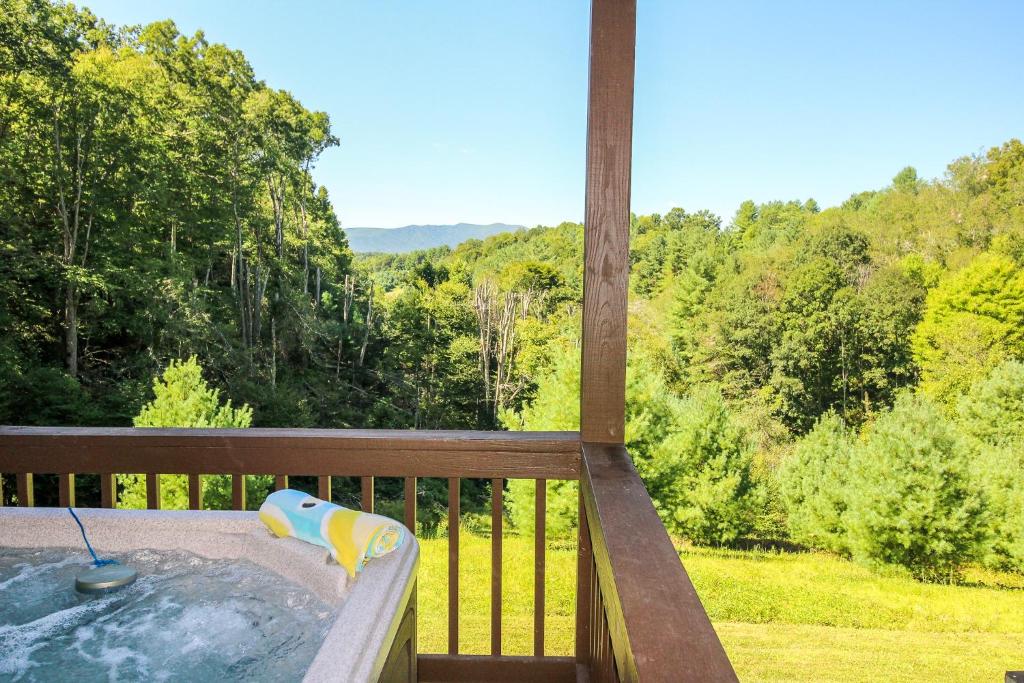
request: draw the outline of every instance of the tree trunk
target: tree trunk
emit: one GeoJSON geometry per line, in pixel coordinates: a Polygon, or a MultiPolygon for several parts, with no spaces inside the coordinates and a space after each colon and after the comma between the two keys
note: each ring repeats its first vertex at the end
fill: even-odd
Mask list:
{"type": "Polygon", "coordinates": [[[69,283],[66,290],[65,309],[65,348],[66,366],[69,374],[73,377],[77,377],[78,367],[78,302],[77,289],[73,284],[69,283]]]}
{"type": "Polygon", "coordinates": [[[362,367],[365,359],[373,318],[373,302],[374,288],[371,282],[367,304],[367,312],[365,322],[364,336],[359,356],[358,366],[362,367]]]}

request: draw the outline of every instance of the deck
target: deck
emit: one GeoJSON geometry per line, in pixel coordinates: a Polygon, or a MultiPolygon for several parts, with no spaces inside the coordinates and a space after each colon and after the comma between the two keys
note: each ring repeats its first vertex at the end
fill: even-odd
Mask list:
{"type": "Polygon", "coordinates": [[[444,654],[416,654],[416,679],[423,681],[735,681],[736,676],[624,445],[630,190],[636,0],[592,0],[587,136],[583,319],[580,432],[444,432],[278,429],[214,430],[51,427],[0,427],[0,473],[16,474],[17,504],[33,506],[34,473],[56,474],[60,505],[74,505],[75,474],[100,474],[101,506],[117,507],[116,473],[146,473],[148,507],[159,508],[159,474],[188,474],[190,509],[202,509],[201,474],[231,474],[234,509],[245,509],[245,475],[274,475],[276,488],[287,487],[289,476],[317,476],[319,497],[329,497],[331,476],[360,477],[364,509],[372,509],[374,477],[404,478],[406,525],[415,530],[417,477],[448,478],[450,519],[458,518],[460,481],[465,478],[492,479],[492,527],[500,531],[504,479],[535,480],[536,532],[534,643],[532,656],[508,656],[501,651],[502,533],[492,533],[491,646],[487,656],[459,653],[459,529],[454,524],[449,531],[448,651],[444,654]],[[579,523],[574,657],[547,657],[544,646],[546,480],[579,481],[579,523]]]}

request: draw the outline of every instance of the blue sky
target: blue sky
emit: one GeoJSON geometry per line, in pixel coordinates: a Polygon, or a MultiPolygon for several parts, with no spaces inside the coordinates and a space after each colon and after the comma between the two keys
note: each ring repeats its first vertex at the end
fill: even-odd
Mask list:
{"type": "MultiPolygon", "coordinates": [[[[1024,134],[1024,1],[980,2],[684,2],[676,0],[639,0],[632,209],[638,213],[663,212],[674,206],[711,209],[728,220],[741,200],[815,199],[824,206],[835,205],[855,191],[882,187],[906,164],[928,178],[941,175],[949,161],[1024,134]]],[[[87,0],[82,3],[110,22],[130,24],[171,17],[186,34],[203,28],[209,40],[243,50],[261,79],[295,94],[307,107],[328,112],[342,145],[324,154],[315,177],[329,189],[344,226],[392,227],[412,223],[496,222],[546,224],[583,218],[588,10],[586,0],[432,0],[349,0],[278,2],[267,0],[87,0]]]]}

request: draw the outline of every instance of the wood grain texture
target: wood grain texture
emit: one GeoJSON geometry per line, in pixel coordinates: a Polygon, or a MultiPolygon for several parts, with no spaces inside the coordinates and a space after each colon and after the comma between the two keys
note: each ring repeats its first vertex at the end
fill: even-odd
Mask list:
{"type": "Polygon", "coordinates": [[[634,66],[635,58],[635,0],[592,0],[591,16],[585,205],[582,362],[581,371],[581,438],[585,441],[622,444],[624,437],[627,303],[629,268],[629,227],[634,66]]]}
{"type": "Polygon", "coordinates": [[[418,681],[436,683],[482,682],[511,683],[535,682],[573,683],[577,680],[574,660],[570,657],[543,657],[502,656],[498,657],[477,655],[418,655],[418,681]]]}
{"type": "Polygon", "coordinates": [[[583,473],[581,484],[592,542],[601,600],[607,617],[613,657],[621,680],[671,680],[683,683],[737,681],[736,675],[684,568],[624,447],[619,445],[584,443],[583,448],[583,473]],[[643,541],[642,552],[638,552],[637,542],[643,541]]]}
{"type": "Polygon", "coordinates": [[[591,550],[590,533],[584,504],[582,487],[580,487],[578,496],[579,504],[579,524],[577,570],[576,605],[576,632],[575,651],[578,664],[586,666],[589,658],[590,620],[589,612],[592,598],[591,588],[593,556],[591,550]]]}
{"type": "Polygon", "coordinates": [[[56,427],[0,427],[0,472],[88,473],[158,471],[177,474],[292,474],[350,476],[516,478],[578,479],[579,473],[579,434],[574,432],[426,432],[394,430],[213,429],[87,428],[56,427]]]}
{"type": "Polygon", "coordinates": [[[500,479],[492,479],[491,484],[491,551],[491,656],[500,656],[502,647],[502,577],[503,555],[503,487],[504,481],[500,479]]]}
{"type": "Polygon", "coordinates": [[[449,627],[448,638],[448,654],[457,656],[459,647],[459,543],[460,521],[460,478],[450,478],[448,484],[448,541],[449,549],[448,622],[449,627]]]}
{"type": "Polygon", "coordinates": [[[323,500],[330,502],[331,500],[331,476],[322,475],[317,477],[317,488],[318,492],[317,497],[323,500]]]}

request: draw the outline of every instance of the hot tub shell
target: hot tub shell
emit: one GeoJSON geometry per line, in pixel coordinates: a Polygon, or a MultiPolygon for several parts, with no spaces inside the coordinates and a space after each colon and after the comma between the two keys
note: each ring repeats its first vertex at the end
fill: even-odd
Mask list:
{"type": "MultiPolygon", "coordinates": [[[[90,541],[99,555],[113,555],[139,549],[186,551],[209,559],[245,558],[308,589],[336,610],[335,620],[302,680],[310,682],[331,681],[373,682],[416,681],[415,582],[419,559],[418,545],[410,532],[400,549],[370,562],[354,581],[330,557],[325,549],[291,538],[277,538],[270,534],[254,512],[75,509],[88,532],[90,541]]],[[[0,508],[0,548],[82,547],[81,534],[65,508],[0,508]]]]}

